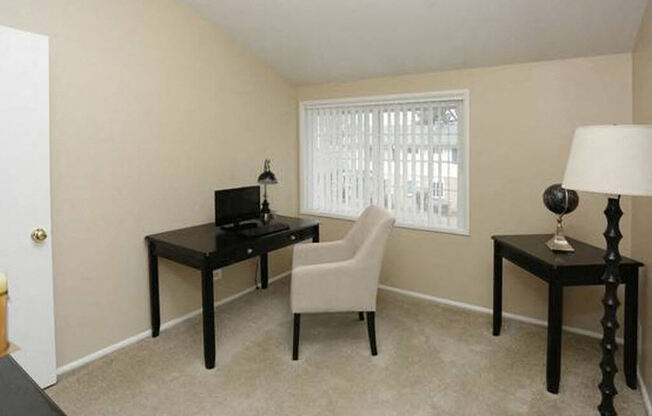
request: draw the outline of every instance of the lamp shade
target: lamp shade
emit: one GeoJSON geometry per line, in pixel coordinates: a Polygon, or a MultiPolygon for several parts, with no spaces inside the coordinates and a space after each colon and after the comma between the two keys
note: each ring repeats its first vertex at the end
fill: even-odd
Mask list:
{"type": "Polygon", "coordinates": [[[258,177],[258,184],[265,185],[274,184],[278,183],[275,174],[271,171],[270,164],[270,160],[266,159],[264,162],[264,170],[258,177]]]}
{"type": "Polygon", "coordinates": [[[574,137],[563,181],[563,187],[568,189],[616,195],[652,195],[652,125],[606,125],[602,126],[586,126],[577,128],[574,137]]]}
{"type": "Polygon", "coordinates": [[[261,173],[258,178],[258,183],[261,184],[277,184],[278,182],[274,173],[270,171],[266,171],[262,173],[261,173]]]}

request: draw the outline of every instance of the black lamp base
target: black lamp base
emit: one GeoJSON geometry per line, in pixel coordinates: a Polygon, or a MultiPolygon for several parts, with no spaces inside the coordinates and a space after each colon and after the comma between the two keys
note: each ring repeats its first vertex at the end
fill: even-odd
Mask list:
{"type": "Polygon", "coordinates": [[[271,212],[267,199],[264,199],[262,203],[261,214],[263,215],[272,213],[271,212]]]}
{"type": "Polygon", "coordinates": [[[607,227],[604,233],[607,246],[604,258],[607,265],[602,279],[605,285],[605,292],[602,302],[604,309],[604,314],[601,322],[603,329],[603,338],[601,342],[602,352],[602,359],[600,363],[602,378],[599,387],[601,394],[601,402],[598,408],[601,416],[616,416],[617,414],[613,404],[614,396],[618,393],[614,384],[614,377],[617,371],[614,355],[617,349],[615,337],[619,326],[616,315],[619,304],[617,290],[620,281],[619,266],[621,258],[619,251],[619,243],[622,237],[619,227],[619,221],[623,214],[619,203],[620,198],[609,198],[607,207],[604,212],[607,218],[607,227]]]}

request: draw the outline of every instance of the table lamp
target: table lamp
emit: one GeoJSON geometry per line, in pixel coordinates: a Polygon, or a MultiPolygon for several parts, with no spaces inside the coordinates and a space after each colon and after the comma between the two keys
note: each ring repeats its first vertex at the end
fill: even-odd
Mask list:
{"type": "Polygon", "coordinates": [[[258,177],[258,183],[264,186],[264,199],[262,205],[261,214],[264,221],[268,220],[271,213],[267,199],[267,185],[277,184],[277,179],[275,175],[270,168],[270,159],[266,159],[264,162],[264,170],[258,177]]]}
{"type": "Polygon", "coordinates": [[[613,416],[617,414],[614,407],[613,400],[617,392],[614,385],[614,377],[617,370],[614,355],[617,348],[615,338],[618,325],[616,314],[619,303],[617,296],[617,288],[620,281],[619,268],[621,257],[619,251],[619,243],[622,237],[619,227],[619,222],[623,213],[620,207],[620,195],[645,196],[652,196],[652,125],[606,125],[604,126],[587,126],[577,128],[572,144],[562,185],[565,188],[609,195],[607,206],[604,212],[607,219],[607,226],[604,232],[607,248],[604,256],[606,267],[602,279],[605,284],[605,293],[603,298],[604,314],[601,322],[603,329],[601,370],[602,378],[599,387],[601,394],[601,402],[598,409],[602,416],[613,416]]]}

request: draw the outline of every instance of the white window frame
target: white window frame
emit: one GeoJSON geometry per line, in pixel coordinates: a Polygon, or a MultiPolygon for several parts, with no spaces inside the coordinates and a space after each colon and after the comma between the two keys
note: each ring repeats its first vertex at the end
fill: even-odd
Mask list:
{"type": "Polygon", "coordinates": [[[299,175],[300,199],[300,214],[305,215],[356,221],[358,217],[311,210],[306,208],[306,183],[305,178],[307,155],[307,148],[305,134],[305,109],[310,106],[319,105],[364,104],[370,105],[398,101],[404,102],[430,100],[437,101],[461,100],[464,111],[463,120],[461,124],[463,137],[461,141],[462,145],[458,148],[465,162],[463,166],[464,177],[458,184],[464,187],[464,201],[460,208],[464,213],[464,227],[458,228],[449,228],[401,223],[397,221],[396,226],[402,228],[412,229],[457,235],[470,236],[470,119],[470,95],[469,90],[458,90],[436,91],[418,93],[400,94],[358,97],[304,101],[299,101],[299,131],[300,153],[299,175]]]}

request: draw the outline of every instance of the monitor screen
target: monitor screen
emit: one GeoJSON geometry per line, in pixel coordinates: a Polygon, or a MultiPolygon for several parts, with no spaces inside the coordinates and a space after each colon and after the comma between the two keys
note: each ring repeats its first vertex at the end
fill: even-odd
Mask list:
{"type": "Polygon", "coordinates": [[[242,221],[260,218],[260,186],[249,186],[240,188],[221,190],[215,191],[215,222],[217,226],[236,223],[242,221]]]}

